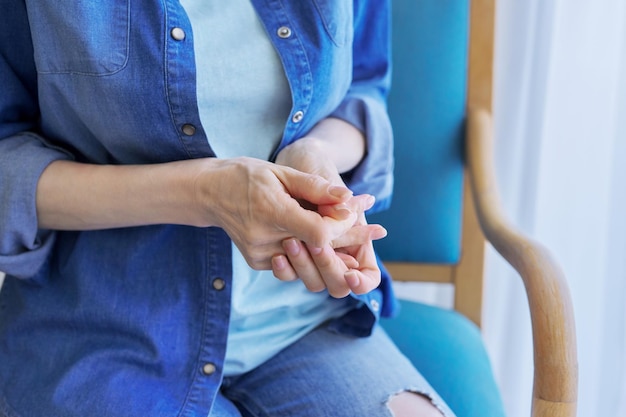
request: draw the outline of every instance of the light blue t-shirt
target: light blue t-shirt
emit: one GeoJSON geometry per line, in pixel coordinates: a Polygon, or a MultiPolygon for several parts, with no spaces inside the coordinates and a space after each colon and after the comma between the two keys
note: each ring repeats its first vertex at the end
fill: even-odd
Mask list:
{"type": "MultiPolygon", "coordinates": [[[[291,109],[291,93],[280,59],[252,5],[248,0],[181,0],[193,27],[197,74],[197,94],[200,117],[210,143],[217,156],[223,158],[246,156],[267,160],[280,141],[286,121],[291,109]]],[[[251,370],[326,320],[340,316],[351,308],[350,301],[330,298],[326,292],[316,293],[309,292],[301,281],[283,282],[274,277],[272,271],[255,271],[250,268],[237,248],[233,244],[233,280],[231,314],[224,371],[224,375],[235,375],[251,370]]]]}
{"type": "Polygon", "coordinates": [[[279,58],[249,0],[218,1],[214,0],[183,0],[182,4],[186,10],[193,28],[197,75],[197,95],[201,121],[211,146],[219,159],[246,156],[267,160],[280,141],[285,122],[292,106],[290,89],[279,58]]]}

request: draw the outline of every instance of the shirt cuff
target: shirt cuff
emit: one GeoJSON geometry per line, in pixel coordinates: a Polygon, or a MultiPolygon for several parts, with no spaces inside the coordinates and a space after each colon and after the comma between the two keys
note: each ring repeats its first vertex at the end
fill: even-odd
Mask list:
{"type": "Polygon", "coordinates": [[[391,126],[384,102],[365,94],[350,93],[340,105],[330,116],[341,119],[351,124],[363,132],[366,138],[366,156],[352,171],[342,175],[348,186],[356,194],[372,194],[376,199],[376,204],[368,211],[371,213],[383,210],[389,207],[391,200],[393,184],[393,143],[391,126]]]}
{"type": "Polygon", "coordinates": [[[73,159],[70,154],[60,149],[48,145],[44,139],[32,133],[24,133],[0,140],[0,176],[2,185],[0,191],[0,271],[21,278],[28,278],[35,275],[47,258],[54,242],[54,232],[39,229],[36,206],[36,192],[39,179],[46,167],[55,160],[64,160],[73,159]]]}

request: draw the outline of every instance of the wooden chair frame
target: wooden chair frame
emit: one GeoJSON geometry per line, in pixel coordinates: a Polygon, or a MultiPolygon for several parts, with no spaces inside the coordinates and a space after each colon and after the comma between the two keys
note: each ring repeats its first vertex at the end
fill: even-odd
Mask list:
{"type": "Polygon", "coordinates": [[[395,280],[452,283],[455,287],[454,308],[480,326],[482,311],[483,268],[485,253],[485,242],[488,241],[521,276],[528,298],[532,324],[534,356],[534,374],[532,408],[532,417],[572,417],[576,416],[578,372],[575,327],[571,299],[564,275],[545,248],[523,235],[508,223],[500,208],[493,165],[492,93],[494,38],[495,0],[472,0],[470,15],[470,38],[467,107],[466,158],[461,260],[457,265],[434,265],[386,262],[385,265],[395,280]]]}

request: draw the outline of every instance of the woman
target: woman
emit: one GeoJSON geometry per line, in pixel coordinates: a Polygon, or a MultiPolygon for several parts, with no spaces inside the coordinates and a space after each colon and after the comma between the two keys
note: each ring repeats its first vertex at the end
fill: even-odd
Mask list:
{"type": "Polygon", "coordinates": [[[1,0],[0,71],[4,90],[0,103],[0,177],[2,181],[0,269],[8,274],[0,296],[0,412],[7,416],[322,416],[453,415],[375,324],[377,317],[394,309],[388,278],[381,279],[371,241],[385,236],[384,228],[365,223],[364,210],[385,208],[391,193],[391,135],[384,102],[389,80],[387,2],[271,1],[183,1],[37,2],[1,0]]]}

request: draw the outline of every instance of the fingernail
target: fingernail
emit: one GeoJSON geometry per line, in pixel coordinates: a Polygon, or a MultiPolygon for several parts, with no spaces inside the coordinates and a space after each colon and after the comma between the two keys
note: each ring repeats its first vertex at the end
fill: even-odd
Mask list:
{"type": "Polygon", "coordinates": [[[342,219],[346,219],[352,215],[352,210],[349,209],[344,203],[332,206],[333,210],[338,214],[339,214],[342,219]]]}
{"type": "Polygon", "coordinates": [[[330,186],[328,190],[329,194],[330,194],[335,197],[340,198],[345,198],[349,197],[353,194],[352,191],[345,187],[339,186],[330,186]]]}
{"type": "Polygon", "coordinates": [[[318,255],[322,252],[322,248],[316,247],[309,247],[309,252],[313,255],[318,255]]]}
{"type": "Polygon", "coordinates": [[[280,270],[282,270],[286,268],[287,264],[286,258],[282,255],[277,255],[272,258],[272,262],[275,269],[280,270]]]}
{"type": "Polygon", "coordinates": [[[374,205],[375,201],[376,201],[374,196],[369,194],[365,201],[366,209],[367,210],[371,208],[374,205]]]}
{"type": "Polygon", "coordinates": [[[373,229],[370,234],[370,239],[374,240],[378,240],[383,238],[387,236],[388,232],[387,231],[384,227],[380,226],[374,228],[373,229]]]}
{"type": "Polygon", "coordinates": [[[298,243],[295,238],[292,238],[288,239],[283,242],[283,246],[285,250],[289,255],[294,256],[298,255],[300,251],[300,248],[298,243]]]}
{"type": "Polygon", "coordinates": [[[360,280],[356,271],[350,270],[352,271],[347,271],[344,275],[344,280],[345,278],[346,282],[351,289],[353,289],[359,286],[360,284],[360,280]]]}

